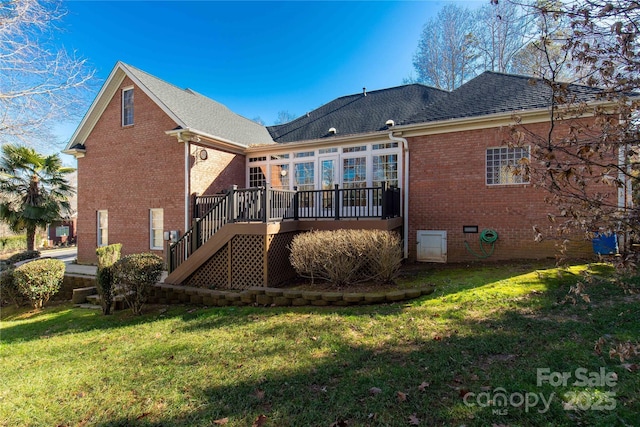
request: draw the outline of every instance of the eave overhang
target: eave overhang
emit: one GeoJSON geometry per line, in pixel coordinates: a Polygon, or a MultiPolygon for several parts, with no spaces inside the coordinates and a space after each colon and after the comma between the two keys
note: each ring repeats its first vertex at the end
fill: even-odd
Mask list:
{"type": "Polygon", "coordinates": [[[246,145],[239,143],[220,137],[216,136],[191,128],[184,128],[165,131],[165,134],[176,137],[179,142],[196,143],[196,144],[229,152],[236,154],[244,154],[246,149],[249,147],[246,145]]]}

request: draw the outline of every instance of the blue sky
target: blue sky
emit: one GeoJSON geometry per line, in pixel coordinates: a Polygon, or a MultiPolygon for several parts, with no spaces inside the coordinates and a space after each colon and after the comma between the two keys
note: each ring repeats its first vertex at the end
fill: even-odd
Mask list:
{"type": "MultiPolygon", "coordinates": [[[[319,2],[297,1],[222,2],[218,1],[172,2],[146,1],[69,1],[64,3],[68,13],[60,24],[59,41],[67,49],[86,59],[97,71],[96,91],[119,59],[181,87],[191,88],[225,105],[235,112],[251,119],[259,116],[268,126],[276,120],[278,111],[285,110],[299,116],[337,97],[360,92],[363,87],[373,90],[402,84],[402,80],[412,74],[412,60],[423,25],[446,2],[436,1],[411,1],[401,2],[367,1],[319,2]]],[[[68,140],[76,126],[75,122],[59,130],[61,138],[68,140]]],[[[489,0],[455,2],[477,8],[489,0]]]]}

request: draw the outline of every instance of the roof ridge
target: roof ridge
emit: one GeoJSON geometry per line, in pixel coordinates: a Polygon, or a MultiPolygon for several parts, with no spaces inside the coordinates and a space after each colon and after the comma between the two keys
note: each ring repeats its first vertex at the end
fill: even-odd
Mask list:
{"type": "Polygon", "coordinates": [[[143,74],[167,85],[184,92],[191,94],[198,93],[188,88],[182,88],[174,84],[154,75],[147,72],[141,69],[126,63],[119,61],[121,65],[122,65],[129,69],[133,69],[135,71],[143,74]]]}
{"type": "MultiPolygon", "coordinates": [[[[471,79],[460,87],[464,86],[466,84],[471,82],[484,74],[492,74],[500,76],[516,78],[530,80],[528,81],[534,80],[538,82],[544,83],[546,82],[544,78],[522,74],[502,72],[498,71],[486,70],[477,76],[471,79]]],[[[602,88],[597,87],[588,85],[583,83],[567,81],[558,81],[555,83],[567,84],[571,86],[579,87],[594,90],[602,90],[602,88]]]]}

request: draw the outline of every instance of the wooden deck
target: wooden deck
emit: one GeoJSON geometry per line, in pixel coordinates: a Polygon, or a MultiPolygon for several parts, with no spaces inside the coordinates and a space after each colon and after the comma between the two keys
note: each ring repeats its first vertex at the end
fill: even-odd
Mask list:
{"type": "Polygon", "coordinates": [[[243,289],[254,286],[276,286],[289,278],[294,277],[295,273],[289,263],[289,246],[292,238],[298,233],[317,230],[358,229],[371,229],[394,230],[402,227],[402,217],[386,219],[294,220],[265,223],[260,222],[228,223],[223,226],[183,262],[170,272],[164,283],[176,285],[180,284],[211,288],[243,289]]]}

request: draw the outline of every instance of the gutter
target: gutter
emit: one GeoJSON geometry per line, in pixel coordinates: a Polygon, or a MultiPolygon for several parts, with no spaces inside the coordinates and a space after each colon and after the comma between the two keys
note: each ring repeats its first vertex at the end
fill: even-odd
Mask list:
{"type": "Polygon", "coordinates": [[[210,140],[213,144],[218,146],[217,148],[237,154],[244,154],[248,146],[220,137],[216,136],[190,128],[185,128],[179,129],[165,131],[165,134],[176,137],[180,143],[186,140],[201,142],[200,137],[210,140]]]}
{"type": "Polygon", "coordinates": [[[392,131],[387,135],[391,141],[402,143],[404,161],[403,174],[404,181],[403,185],[404,189],[403,202],[403,255],[404,259],[408,259],[408,247],[409,225],[409,155],[408,142],[406,138],[398,137],[394,136],[392,131]]]}

